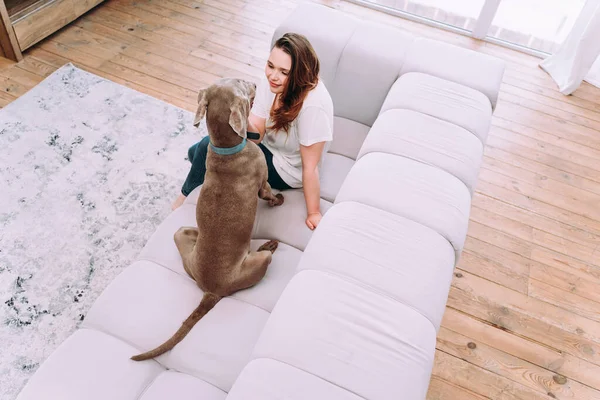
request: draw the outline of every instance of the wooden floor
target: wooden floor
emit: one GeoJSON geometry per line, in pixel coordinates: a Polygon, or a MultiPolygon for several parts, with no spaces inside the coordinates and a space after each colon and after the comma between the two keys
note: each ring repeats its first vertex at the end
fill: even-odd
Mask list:
{"type": "MultiPolygon", "coordinates": [[[[506,59],[507,68],[474,200],[466,248],[455,275],[442,328],[439,334],[436,358],[428,399],[458,400],[463,399],[600,399],[600,90],[585,83],[572,97],[559,94],[552,80],[536,66],[540,60],[510,50],[387,15],[338,0],[318,0],[349,13],[506,59]]],[[[221,76],[260,77],[274,29],[301,0],[109,0],[27,52],[22,63],[0,62],[0,105],[5,105],[23,94],[64,63],[71,62],[84,69],[194,112],[197,90],[221,76]]]]}

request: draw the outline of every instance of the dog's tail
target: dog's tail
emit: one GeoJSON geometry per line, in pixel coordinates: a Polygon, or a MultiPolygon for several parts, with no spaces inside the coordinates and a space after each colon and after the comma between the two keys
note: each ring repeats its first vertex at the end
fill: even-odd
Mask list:
{"type": "Polygon", "coordinates": [[[199,305],[183,323],[176,333],[168,340],[156,348],[148,352],[131,357],[132,360],[137,361],[141,361],[154,358],[170,350],[183,339],[190,332],[194,325],[212,309],[221,299],[221,297],[211,293],[204,293],[203,297],[199,305]]]}

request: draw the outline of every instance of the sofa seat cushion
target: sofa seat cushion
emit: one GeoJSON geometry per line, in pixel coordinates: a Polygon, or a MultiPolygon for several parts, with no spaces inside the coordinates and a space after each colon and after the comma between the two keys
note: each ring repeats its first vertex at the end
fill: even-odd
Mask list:
{"type": "MultiPolygon", "coordinates": [[[[196,227],[195,213],[196,207],[189,204],[184,204],[168,216],[158,227],[140,253],[138,260],[143,261],[150,261],[160,265],[184,277],[189,278],[183,267],[181,257],[174,241],[174,233],[182,226],[196,227]]],[[[242,300],[270,312],[277,301],[281,293],[293,275],[295,271],[302,253],[301,251],[284,243],[280,243],[265,276],[259,283],[252,287],[235,293],[232,297],[242,300]]],[[[259,238],[251,240],[251,250],[257,250],[268,238],[259,238]]]]}
{"type": "Polygon", "coordinates": [[[463,128],[475,135],[485,144],[491,122],[492,107],[489,100],[484,94],[469,87],[430,75],[412,72],[400,76],[391,88],[379,114],[392,109],[406,109],[420,112],[451,123],[463,128]]]}
{"type": "MultiPolygon", "coordinates": [[[[256,239],[274,239],[293,247],[299,250],[303,250],[310,239],[312,232],[305,224],[306,214],[306,206],[303,189],[291,189],[281,192],[284,196],[284,204],[276,207],[270,207],[266,201],[259,200],[258,204],[257,213],[254,224],[252,237],[256,239]]],[[[329,174],[330,185],[331,191],[327,192],[331,198],[333,192],[340,183],[343,176],[332,170],[329,174]]],[[[193,190],[186,199],[183,205],[196,205],[201,188],[201,186],[193,190]]],[[[320,202],[321,213],[324,215],[333,203],[322,198],[320,202]]],[[[340,163],[346,169],[349,162],[344,163],[340,163]]]]}
{"type": "MultiPolygon", "coordinates": [[[[85,326],[105,332],[135,346],[127,357],[149,350],[159,345],[172,336],[181,324],[198,305],[202,297],[202,292],[192,279],[184,277],[156,264],[145,261],[138,261],[123,271],[104,291],[92,307],[85,322],[85,326]]],[[[168,368],[187,373],[203,380],[226,392],[249,359],[256,341],[268,317],[268,312],[254,305],[231,297],[223,299],[204,317],[197,323],[189,334],[172,350],[156,358],[158,362],[168,368]]],[[[155,362],[146,360],[140,364],[155,362]]]]}
{"type": "Polygon", "coordinates": [[[337,195],[342,184],[355,162],[355,160],[345,156],[336,154],[328,153],[325,156],[320,175],[320,184],[321,198],[329,202],[334,202],[335,198],[337,195]]]}
{"type": "Polygon", "coordinates": [[[483,155],[483,145],[480,140],[464,128],[419,112],[403,109],[393,109],[382,113],[373,126],[359,153],[359,158],[366,154],[373,152],[381,152],[399,155],[405,157],[438,167],[450,173],[460,179],[469,189],[473,193],[483,155]]]}
{"type": "Polygon", "coordinates": [[[165,370],[157,362],[137,363],[128,358],[138,350],[134,347],[105,333],[88,329],[79,329],[64,341],[45,361],[30,379],[17,398],[19,400],[36,400],[45,399],[78,400],[82,399],[91,400],[136,400],[159,374],[165,370]]]}
{"type": "Polygon", "coordinates": [[[168,399],[187,400],[225,400],[226,396],[225,392],[203,381],[192,376],[174,371],[165,371],[156,378],[139,399],[142,400],[164,400],[168,399]]]}
{"type": "Polygon", "coordinates": [[[269,317],[269,313],[257,307],[233,298],[228,297],[223,299],[204,317],[200,320],[184,340],[177,345],[170,353],[166,364],[168,368],[183,372],[204,380],[224,391],[228,392],[241,371],[250,360],[252,351],[269,317]]]}
{"type": "Polygon", "coordinates": [[[331,154],[338,154],[356,160],[361,147],[371,127],[346,118],[335,116],[334,119],[333,140],[328,151],[331,154]]]}
{"type": "Polygon", "coordinates": [[[353,201],[372,206],[406,218],[428,227],[441,235],[451,243],[457,255],[461,252],[466,236],[470,211],[471,196],[466,186],[456,177],[438,168],[407,158],[385,153],[369,153],[359,159],[347,177],[336,199],[336,203],[353,201]]]}
{"type": "Polygon", "coordinates": [[[384,294],[416,310],[427,318],[438,331],[443,315],[454,268],[455,257],[454,250],[448,241],[436,232],[418,223],[397,215],[355,202],[343,202],[333,206],[324,217],[305,251],[298,268],[300,270],[317,270],[331,273],[384,294]]]}
{"type": "Polygon", "coordinates": [[[290,400],[324,399],[331,400],[362,400],[359,396],[308,373],[284,363],[275,360],[262,358],[251,361],[244,369],[228,395],[227,400],[279,400],[283,399],[290,400]]]}
{"type": "Polygon", "coordinates": [[[159,224],[142,249],[136,260],[142,260],[151,261],[185,277],[189,275],[184,270],[180,254],[177,249],[174,239],[174,235],[177,230],[182,227],[197,227],[196,216],[196,206],[192,204],[184,204],[170,214],[159,224]]]}
{"type": "Polygon", "coordinates": [[[398,399],[413,400],[425,398],[433,362],[436,339],[436,332],[430,321],[411,308],[387,296],[322,271],[301,271],[293,278],[277,304],[254,350],[253,358],[270,358],[310,373],[362,397],[374,400],[385,399],[398,399]]]}
{"type": "MultiPolygon", "coordinates": [[[[300,189],[293,189],[282,192],[284,196],[284,204],[276,207],[271,207],[264,201],[259,202],[258,209],[253,232],[253,238],[268,239],[274,239],[294,247],[303,251],[310,239],[313,232],[305,225],[306,215],[306,205],[303,191],[300,189]]],[[[331,202],[321,199],[320,204],[321,213],[324,215],[331,206],[331,202]]]]}

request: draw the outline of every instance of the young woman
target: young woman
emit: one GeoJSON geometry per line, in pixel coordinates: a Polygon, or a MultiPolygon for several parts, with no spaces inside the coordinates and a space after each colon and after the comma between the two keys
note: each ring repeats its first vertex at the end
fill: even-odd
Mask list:
{"type": "MultiPolygon", "coordinates": [[[[274,44],[265,67],[265,76],[258,85],[255,98],[248,121],[249,140],[256,142],[264,153],[269,171],[269,183],[273,189],[284,190],[294,188],[303,188],[306,206],[306,224],[311,230],[316,228],[322,217],[320,207],[320,190],[319,167],[333,137],[333,104],[328,91],[319,77],[320,65],[317,55],[309,42],[304,36],[293,33],[287,33],[274,44]]],[[[188,154],[192,167],[182,188],[182,193],[173,205],[173,210],[182,204],[188,194],[195,188],[204,182],[205,160],[209,141],[206,137],[189,149],[188,154]]]]}

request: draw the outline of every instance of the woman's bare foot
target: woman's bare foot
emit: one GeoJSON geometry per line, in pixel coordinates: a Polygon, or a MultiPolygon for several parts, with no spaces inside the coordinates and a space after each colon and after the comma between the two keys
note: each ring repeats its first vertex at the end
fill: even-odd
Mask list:
{"type": "Polygon", "coordinates": [[[178,207],[182,205],[186,198],[187,197],[182,194],[179,195],[179,196],[172,205],[172,210],[174,210],[178,208],[178,207]]]}

